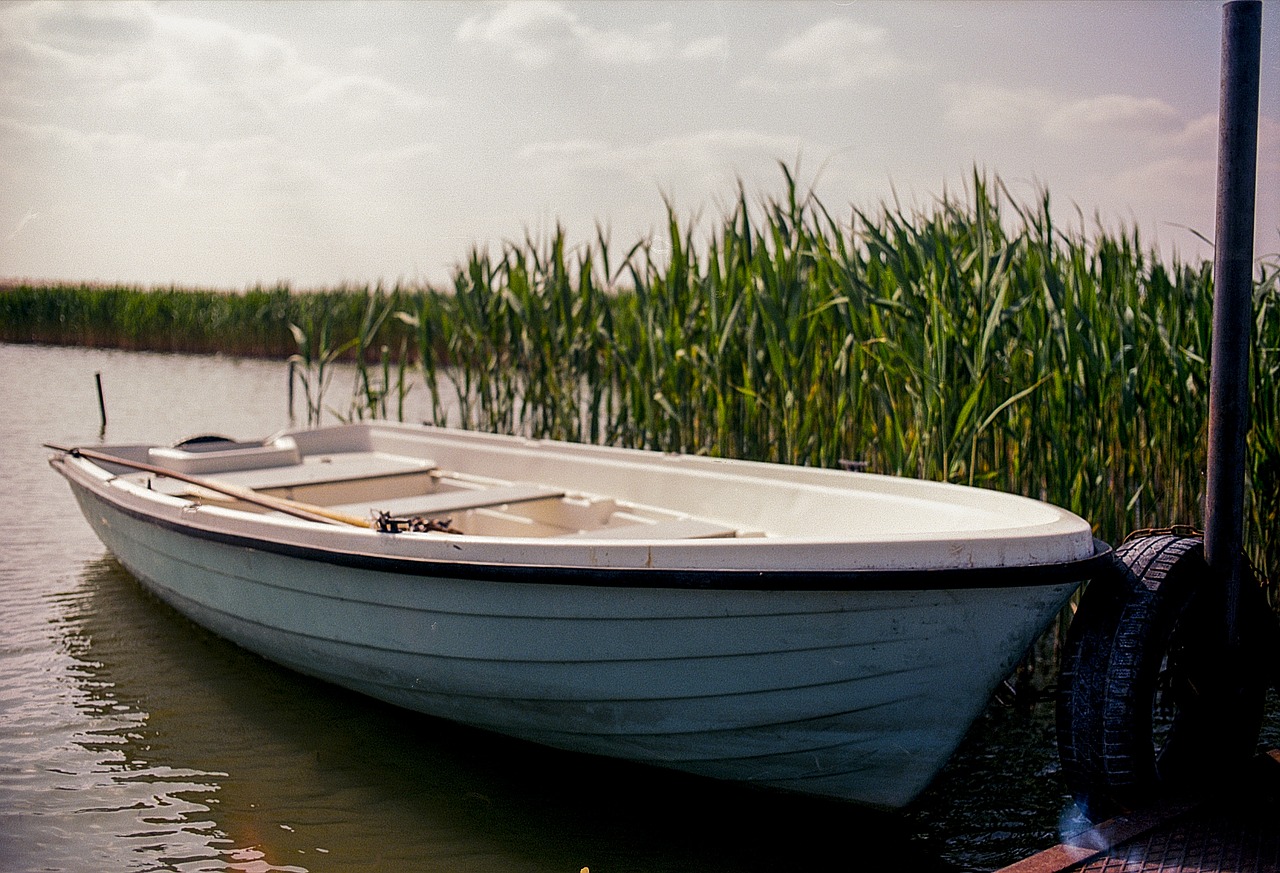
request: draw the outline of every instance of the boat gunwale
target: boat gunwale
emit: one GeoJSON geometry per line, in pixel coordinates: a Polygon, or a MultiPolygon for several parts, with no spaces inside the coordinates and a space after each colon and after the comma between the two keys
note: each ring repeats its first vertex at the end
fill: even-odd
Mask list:
{"type": "MultiPolygon", "coordinates": [[[[596,566],[456,560],[422,556],[379,554],[294,542],[212,528],[142,510],[111,497],[107,488],[96,487],[58,468],[75,487],[136,520],[196,539],[274,554],[292,559],[392,575],[477,582],[582,586],[599,588],[772,591],[894,591],[983,588],[1040,588],[1085,581],[1112,561],[1112,547],[1103,541],[1093,537],[1093,554],[1082,558],[1038,564],[912,568],[750,568],[596,566]]],[[[51,458],[56,470],[65,458],[51,458]]]]}

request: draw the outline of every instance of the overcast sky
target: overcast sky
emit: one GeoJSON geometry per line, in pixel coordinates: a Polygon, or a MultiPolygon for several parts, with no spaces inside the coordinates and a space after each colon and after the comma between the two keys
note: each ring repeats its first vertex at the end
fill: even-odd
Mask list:
{"type": "MultiPolygon", "coordinates": [[[[299,289],[348,282],[443,281],[474,244],[496,246],[563,224],[571,241],[588,241],[603,224],[619,253],[664,226],[664,195],[685,215],[717,216],[741,179],[750,198],[782,193],[779,161],[795,167],[833,213],[876,206],[896,196],[907,207],[926,207],[945,190],[962,192],[973,166],[1000,176],[1020,198],[1047,187],[1064,220],[1134,225],[1166,255],[1210,256],[1195,233],[1212,238],[1222,11],[1220,2],[714,2],[266,2],[66,3],[0,3],[0,277],[239,288],[286,279],[299,289]]],[[[1280,252],[1280,0],[1266,0],[1264,18],[1257,255],[1280,252]]]]}

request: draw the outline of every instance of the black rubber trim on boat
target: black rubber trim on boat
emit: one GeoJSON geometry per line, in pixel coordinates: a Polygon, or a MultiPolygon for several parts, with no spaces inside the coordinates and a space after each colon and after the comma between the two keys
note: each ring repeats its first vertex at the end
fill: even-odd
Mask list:
{"type": "MultiPolygon", "coordinates": [[[[629,588],[663,588],[705,590],[749,590],[772,591],[828,590],[905,590],[1036,587],[1087,580],[1114,559],[1110,545],[1095,538],[1093,555],[1080,560],[1053,564],[980,568],[801,570],[625,568],[497,564],[364,554],[267,540],[203,528],[163,519],[110,502],[113,509],[150,524],[193,538],[314,562],[362,570],[428,578],[437,577],[468,581],[629,588]]],[[[98,492],[85,489],[94,499],[105,500],[98,492]]]]}

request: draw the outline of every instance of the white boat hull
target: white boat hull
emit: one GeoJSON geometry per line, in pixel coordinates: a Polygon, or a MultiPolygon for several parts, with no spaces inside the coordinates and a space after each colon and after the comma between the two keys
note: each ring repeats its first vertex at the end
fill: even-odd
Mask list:
{"type": "Polygon", "coordinates": [[[1024,569],[1022,585],[992,569],[993,585],[980,585],[981,573],[940,573],[937,585],[924,585],[920,574],[848,577],[839,585],[818,587],[810,576],[834,571],[797,569],[798,589],[778,586],[786,572],[774,569],[752,585],[753,573],[736,569],[737,588],[710,570],[682,570],[677,580],[642,586],[612,569],[521,565],[516,576],[470,562],[415,562],[396,556],[314,551],[281,542],[253,544],[234,522],[188,526],[182,516],[214,516],[209,508],[154,512],[142,493],[116,488],[63,459],[54,463],[69,480],[87,518],[110,551],[151,590],[193,621],[274,662],[416,711],[564,749],[629,759],[723,779],[846,799],[877,807],[899,807],[914,798],[942,767],[1001,680],[1074,590],[1080,574],[1024,569]]]}

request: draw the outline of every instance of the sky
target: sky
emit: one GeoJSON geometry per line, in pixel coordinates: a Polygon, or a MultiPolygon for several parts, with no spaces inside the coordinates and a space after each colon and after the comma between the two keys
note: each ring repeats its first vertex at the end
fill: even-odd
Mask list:
{"type": "MultiPolygon", "coordinates": [[[[928,210],[945,193],[963,197],[974,171],[1001,178],[1015,198],[1032,204],[1047,189],[1058,221],[1091,237],[1098,227],[1134,229],[1165,258],[1208,258],[1213,235],[1222,4],[1197,0],[880,2],[699,0],[675,2],[522,0],[502,2],[69,2],[0,2],[0,278],[236,289],[284,281],[299,289],[382,282],[445,283],[474,246],[496,251],[508,240],[543,239],[559,224],[572,244],[589,243],[603,227],[619,255],[645,237],[662,244],[668,202],[683,219],[713,225],[742,188],[751,202],[783,194],[783,165],[837,217],[858,209],[928,210]]],[[[1256,256],[1280,253],[1280,0],[1264,2],[1256,256]]]]}

